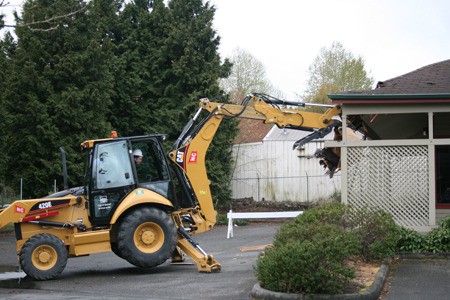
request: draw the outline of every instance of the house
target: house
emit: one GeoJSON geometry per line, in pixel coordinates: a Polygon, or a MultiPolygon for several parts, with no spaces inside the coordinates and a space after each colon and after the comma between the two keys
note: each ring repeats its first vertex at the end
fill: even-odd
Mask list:
{"type": "MultiPolygon", "coordinates": [[[[329,141],[325,145],[330,147],[341,146],[342,189],[341,194],[343,202],[358,207],[374,206],[390,212],[398,224],[426,233],[436,226],[438,221],[450,214],[450,59],[426,66],[401,76],[378,83],[375,89],[366,91],[350,91],[329,95],[333,103],[342,106],[342,119],[350,122],[367,136],[367,140],[351,141],[344,137],[341,142],[329,141]]],[[[348,125],[343,122],[344,131],[348,125]]]]}
{"type": "Polygon", "coordinates": [[[309,142],[299,149],[293,150],[294,142],[310,134],[310,132],[290,129],[281,129],[276,126],[264,124],[259,120],[242,120],[239,125],[240,133],[236,139],[233,148],[234,171],[232,181],[232,194],[233,199],[252,198],[256,201],[266,200],[279,201],[315,202],[321,199],[329,199],[332,195],[340,192],[341,181],[338,173],[330,179],[314,154],[317,149],[324,148],[324,139],[333,140],[334,134],[330,134],[323,139],[319,139],[309,142]]]}

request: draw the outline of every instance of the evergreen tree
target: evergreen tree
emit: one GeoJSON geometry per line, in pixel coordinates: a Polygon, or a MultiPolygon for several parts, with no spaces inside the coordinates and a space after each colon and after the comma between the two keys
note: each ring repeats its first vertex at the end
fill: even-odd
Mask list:
{"type": "MultiPolygon", "coordinates": [[[[95,13],[87,14],[88,10],[95,7],[78,0],[30,0],[24,3],[22,17],[17,20],[18,24],[16,31],[18,45],[10,80],[10,89],[6,96],[8,103],[7,107],[13,119],[8,126],[11,137],[8,143],[7,152],[15,158],[6,165],[13,175],[10,179],[14,182],[18,182],[18,176],[24,179],[24,197],[42,196],[50,191],[54,179],[60,178],[61,168],[58,148],[63,145],[68,155],[68,168],[70,174],[81,175],[83,170],[79,148],[80,142],[87,138],[105,137],[111,130],[106,118],[111,104],[112,78],[109,71],[108,61],[111,56],[109,39],[94,20],[95,13]]],[[[70,184],[78,184],[78,177],[73,176],[70,184]]]]}
{"type": "Polygon", "coordinates": [[[3,189],[4,185],[4,179],[6,176],[6,165],[9,158],[6,152],[6,148],[8,137],[8,133],[6,130],[6,125],[10,119],[5,108],[6,102],[6,93],[9,87],[8,81],[9,75],[11,71],[11,57],[14,53],[15,47],[14,41],[9,31],[0,42],[0,153],[3,153],[0,157],[0,182],[3,189]]]}
{"type": "Polygon", "coordinates": [[[157,55],[157,47],[165,37],[165,33],[161,34],[160,23],[165,14],[166,8],[162,1],[151,2],[144,0],[138,0],[127,4],[119,17],[118,26],[114,29],[116,62],[114,65],[115,87],[114,105],[110,119],[113,126],[120,134],[125,136],[161,132],[165,124],[158,124],[154,118],[155,112],[158,108],[155,104],[158,97],[153,88],[159,84],[159,73],[155,70],[154,66],[160,58],[157,55]]]}
{"type": "MultiPolygon", "coordinates": [[[[219,78],[229,75],[231,65],[227,61],[222,64],[218,53],[219,39],[212,27],[214,8],[198,0],[172,1],[166,6],[162,0],[149,1],[137,0],[126,5],[120,16],[120,23],[116,48],[117,63],[115,67],[116,92],[111,120],[114,127],[123,135],[132,135],[148,133],[164,133],[168,135],[167,148],[175,141],[189,118],[196,111],[199,98],[220,95],[219,78]]],[[[228,186],[231,175],[230,146],[235,133],[234,123],[225,121],[211,146],[210,153],[214,152],[214,159],[207,157],[208,172],[212,182],[213,194],[218,195],[220,199],[229,199],[231,193],[228,186]]]]}
{"type": "MultiPolygon", "coordinates": [[[[133,135],[149,133],[167,133],[169,138],[168,148],[177,137],[189,118],[196,110],[199,97],[220,95],[218,79],[230,73],[230,63],[221,63],[218,51],[219,39],[212,27],[214,8],[200,0],[172,0],[167,6],[163,0],[136,0],[124,5],[124,0],[93,0],[86,3],[81,0],[29,0],[24,3],[22,17],[17,17],[18,27],[16,31],[18,48],[14,53],[7,83],[9,88],[2,94],[10,121],[4,128],[9,134],[5,152],[15,159],[5,162],[11,184],[16,185],[20,176],[24,179],[24,197],[41,196],[50,191],[53,179],[60,177],[61,169],[58,147],[63,146],[68,154],[69,175],[82,175],[82,164],[78,146],[84,139],[105,137],[113,127],[122,135],[133,135]]],[[[231,177],[230,145],[235,133],[234,122],[225,121],[215,139],[210,152],[214,152],[214,158],[208,159],[209,174],[213,184],[213,193],[221,199],[229,199],[230,191],[227,178],[231,177]]],[[[80,183],[72,176],[71,185],[80,183]]]]}
{"type": "MultiPolygon", "coordinates": [[[[159,111],[158,115],[161,121],[170,120],[169,137],[176,138],[191,114],[196,111],[199,99],[203,97],[213,97],[220,94],[219,79],[228,76],[231,70],[231,65],[227,61],[222,65],[218,51],[220,40],[212,26],[215,9],[207,3],[203,4],[203,0],[171,0],[169,4],[167,23],[163,24],[168,31],[167,37],[159,49],[158,57],[163,57],[161,71],[160,101],[164,104],[159,111]],[[164,69],[163,66],[170,66],[164,69]]],[[[211,180],[211,190],[216,199],[220,200],[217,204],[224,205],[231,195],[229,184],[232,175],[231,144],[236,132],[235,123],[225,119],[214,139],[206,159],[208,174],[211,180]]]]}

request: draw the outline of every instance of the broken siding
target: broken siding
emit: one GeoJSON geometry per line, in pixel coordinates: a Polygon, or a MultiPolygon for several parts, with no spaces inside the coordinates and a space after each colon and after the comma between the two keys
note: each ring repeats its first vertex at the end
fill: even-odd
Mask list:
{"type": "Polygon", "coordinates": [[[257,201],[263,200],[313,202],[331,197],[335,193],[340,192],[340,176],[336,175],[332,180],[325,174],[325,170],[319,165],[319,159],[312,157],[316,150],[323,147],[323,141],[316,141],[306,144],[301,151],[291,149],[294,142],[310,133],[293,130],[284,131],[275,127],[261,143],[241,144],[233,146],[233,154],[235,158],[235,168],[232,182],[233,198],[242,198],[251,197],[257,201]]]}

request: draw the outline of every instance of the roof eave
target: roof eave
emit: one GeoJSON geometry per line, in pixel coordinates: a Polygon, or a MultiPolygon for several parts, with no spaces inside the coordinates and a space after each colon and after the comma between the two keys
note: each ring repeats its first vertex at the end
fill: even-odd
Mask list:
{"type": "Polygon", "coordinates": [[[450,93],[439,93],[437,94],[329,94],[328,96],[333,102],[338,104],[347,103],[392,103],[390,104],[397,103],[435,103],[450,102],[450,93]]]}

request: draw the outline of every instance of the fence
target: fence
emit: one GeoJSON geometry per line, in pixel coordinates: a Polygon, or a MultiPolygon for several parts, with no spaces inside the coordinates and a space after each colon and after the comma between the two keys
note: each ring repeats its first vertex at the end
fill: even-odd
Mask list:
{"type": "Polygon", "coordinates": [[[341,178],[340,174],[336,174],[330,179],[328,175],[321,174],[319,175],[309,175],[305,171],[305,175],[295,176],[282,176],[266,177],[260,176],[256,171],[251,174],[245,174],[240,178],[232,178],[232,188],[233,198],[237,199],[242,198],[252,198],[257,201],[265,200],[280,201],[316,202],[322,199],[327,199],[341,192],[341,178]]]}
{"type": "Polygon", "coordinates": [[[228,222],[227,239],[234,236],[233,229],[234,224],[233,223],[233,219],[255,219],[276,218],[294,218],[303,213],[303,211],[295,211],[273,212],[253,212],[237,213],[233,213],[231,209],[227,214],[228,222]]]}

